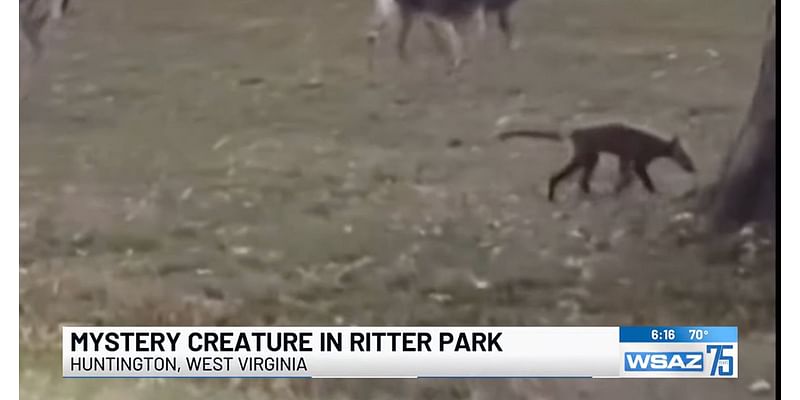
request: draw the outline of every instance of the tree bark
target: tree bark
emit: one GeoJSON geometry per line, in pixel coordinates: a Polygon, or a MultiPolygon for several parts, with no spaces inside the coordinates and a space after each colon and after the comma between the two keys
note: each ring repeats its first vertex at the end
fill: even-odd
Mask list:
{"type": "Polygon", "coordinates": [[[776,159],[777,119],[776,114],[776,71],[775,54],[776,50],[775,9],[774,3],[769,13],[767,34],[762,51],[762,57],[758,81],[747,116],[728,154],[712,205],[712,220],[715,228],[719,230],[735,229],[748,222],[761,222],[774,223],[776,214],[776,174],[777,170],[776,159]]]}

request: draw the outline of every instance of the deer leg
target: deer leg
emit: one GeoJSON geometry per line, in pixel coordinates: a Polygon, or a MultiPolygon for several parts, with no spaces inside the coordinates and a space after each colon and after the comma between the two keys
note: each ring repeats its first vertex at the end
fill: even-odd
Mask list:
{"type": "Polygon", "coordinates": [[[429,18],[424,21],[437,50],[441,55],[446,55],[448,51],[446,40],[442,35],[442,33],[438,30],[435,22],[429,18]]]}
{"type": "Polygon", "coordinates": [[[406,11],[402,11],[400,15],[400,28],[397,39],[396,46],[397,53],[400,59],[404,61],[408,61],[408,57],[406,48],[407,40],[413,24],[413,16],[411,12],[406,11]]]}
{"type": "Polygon", "coordinates": [[[503,9],[498,12],[498,24],[500,29],[504,36],[506,41],[506,45],[509,50],[515,50],[519,48],[520,44],[515,37],[513,28],[510,20],[509,13],[509,9],[503,9]]]}

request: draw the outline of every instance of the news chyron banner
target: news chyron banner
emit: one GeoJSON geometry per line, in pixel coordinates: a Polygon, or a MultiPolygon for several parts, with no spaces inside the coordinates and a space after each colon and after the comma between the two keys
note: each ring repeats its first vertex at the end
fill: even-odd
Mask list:
{"type": "Polygon", "coordinates": [[[63,377],[69,378],[448,378],[736,378],[738,374],[738,333],[736,327],[638,327],[63,327],[63,377]]]}

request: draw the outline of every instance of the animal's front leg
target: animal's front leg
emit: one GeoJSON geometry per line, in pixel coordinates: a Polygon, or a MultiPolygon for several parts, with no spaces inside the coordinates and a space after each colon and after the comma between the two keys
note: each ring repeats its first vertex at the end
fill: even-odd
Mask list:
{"type": "Polygon", "coordinates": [[[484,44],[487,33],[486,10],[482,6],[477,8],[469,18],[461,19],[457,20],[456,27],[457,32],[465,41],[463,47],[465,50],[464,61],[469,61],[472,54],[477,54],[480,45],[484,44]]]}
{"type": "Polygon", "coordinates": [[[64,12],[68,9],[69,5],[69,0],[50,0],[50,14],[52,18],[56,20],[61,18],[64,12]]]}
{"type": "Polygon", "coordinates": [[[647,190],[651,193],[655,193],[656,190],[648,173],[646,169],[646,165],[642,164],[636,164],[634,170],[644,185],[647,190]]]}
{"type": "Polygon", "coordinates": [[[399,58],[404,61],[408,61],[408,57],[406,49],[407,40],[413,23],[413,13],[406,11],[400,12],[400,28],[397,41],[396,47],[399,58]]]}
{"type": "Polygon", "coordinates": [[[443,37],[441,32],[437,28],[436,22],[429,18],[424,21],[437,50],[441,55],[446,56],[448,51],[447,46],[446,39],[443,37]]]}
{"type": "Polygon", "coordinates": [[[367,34],[367,59],[368,69],[371,73],[374,69],[376,47],[382,33],[385,29],[390,19],[394,18],[397,11],[397,7],[393,0],[375,0],[373,13],[369,20],[369,28],[367,34]]]}
{"type": "Polygon", "coordinates": [[[463,41],[453,22],[448,20],[439,20],[439,23],[443,30],[449,44],[451,54],[450,63],[450,71],[453,72],[458,70],[462,66],[464,59],[463,41]]]}
{"type": "Polygon", "coordinates": [[[521,46],[519,41],[515,37],[514,31],[510,20],[508,8],[498,11],[498,25],[504,36],[506,41],[506,45],[508,49],[513,51],[518,49],[521,46]]]}
{"type": "Polygon", "coordinates": [[[487,31],[486,12],[485,7],[479,7],[476,11],[474,15],[476,22],[479,40],[482,41],[485,39],[487,31]]]}
{"type": "Polygon", "coordinates": [[[38,59],[42,53],[43,45],[40,38],[42,27],[43,25],[36,22],[31,22],[20,19],[20,41],[24,41],[32,47],[33,59],[38,59]]]}

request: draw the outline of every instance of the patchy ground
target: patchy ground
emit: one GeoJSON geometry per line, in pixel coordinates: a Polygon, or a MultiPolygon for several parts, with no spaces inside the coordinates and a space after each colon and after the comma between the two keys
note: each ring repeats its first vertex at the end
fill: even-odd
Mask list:
{"type": "Polygon", "coordinates": [[[774,380],[775,263],[770,244],[747,234],[710,249],[694,236],[687,190],[714,181],[723,155],[742,117],[754,83],[766,3],[752,0],[522,0],[514,14],[524,46],[513,55],[503,50],[496,28],[460,76],[447,77],[422,28],[414,32],[412,66],[401,65],[384,42],[374,86],[365,74],[363,31],[368,1],[216,0],[84,0],[53,36],[39,82],[21,108],[20,245],[21,397],[26,399],[187,398],[403,398],[486,399],[751,398],[748,386],[757,379],[774,380]],[[434,324],[439,325],[734,324],[742,331],[739,381],[328,381],[324,382],[64,381],[60,377],[59,324],[69,322],[104,324],[434,324]],[[661,193],[651,197],[638,185],[619,198],[610,195],[616,167],[604,159],[589,197],[565,184],[555,205],[546,202],[542,184],[568,153],[561,145],[544,142],[496,143],[490,139],[499,119],[511,126],[551,125],[623,118],[686,139],[700,171],[696,181],[668,162],[657,162],[650,170],[661,193]]]}

